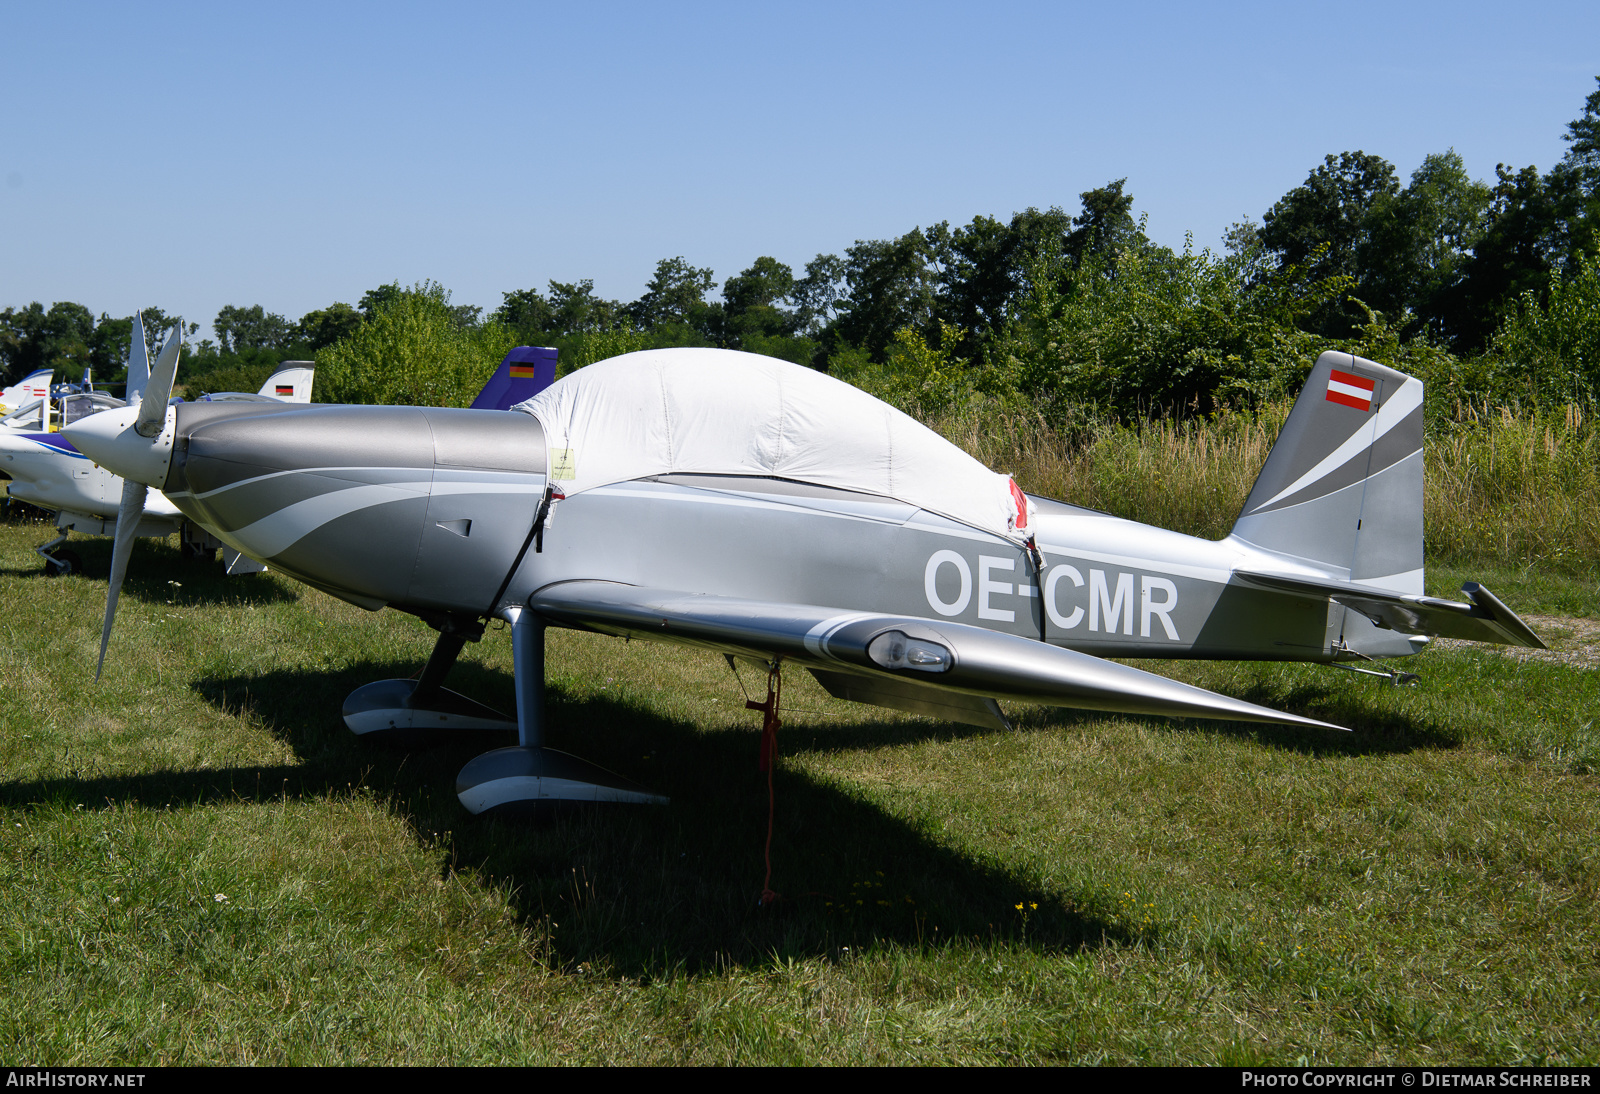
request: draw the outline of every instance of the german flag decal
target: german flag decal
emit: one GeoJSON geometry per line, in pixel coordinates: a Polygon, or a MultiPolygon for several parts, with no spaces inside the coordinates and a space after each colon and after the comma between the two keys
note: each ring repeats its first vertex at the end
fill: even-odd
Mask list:
{"type": "Polygon", "coordinates": [[[536,367],[533,363],[525,364],[512,363],[509,367],[509,374],[512,379],[531,379],[535,377],[536,373],[536,367]]]}
{"type": "Polygon", "coordinates": [[[275,394],[279,396],[291,396],[295,393],[292,385],[278,384],[275,387],[275,394]]]}
{"type": "Polygon", "coordinates": [[[1370,412],[1375,388],[1375,380],[1335,369],[1330,372],[1326,395],[1326,400],[1363,411],[1370,412]]]}

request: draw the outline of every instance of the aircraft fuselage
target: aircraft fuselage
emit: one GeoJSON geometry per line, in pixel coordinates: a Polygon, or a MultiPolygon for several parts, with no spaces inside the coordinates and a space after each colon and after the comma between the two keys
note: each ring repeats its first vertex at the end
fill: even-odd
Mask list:
{"type": "Polygon", "coordinates": [[[1334,660],[1345,646],[1390,655],[1414,653],[1419,644],[1326,602],[1248,588],[1231,580],[1237,569],[1345,577],[1232,539],[1206,541],[1054,501],[1035,499],[1035,537],[1044,569],[1018,543],[889,498],[772,478],[671,474],[601,486],[555,502],[536,543],[531,535],[547,484],[543,431],[531,415],[404,407],[310,407],[231,412],[178,408],[177,444],[165,488],[178,508],[231,546],[308,583],[369,608],[390,605],[419,615],[490,615],[558,582],[598,580],[726,597],[821,606],[964,623],[1100,655],[1130,657],[1334,660]]]}
{"type": "MultiPolygon", "coordinates": [[[[107,535],[97,525],[115,522],[122,491],[122,480],[110,471],[87,458],[58,433],[33,433],[0,431],[0,469],[10,475],[9,495],[21,501],[65,514],[64,526],[83,524],[83,531],[107,535]]],[[[182,518],[178,509],[159,492],[154,492],[147,503],[141,524],[145,534],[170,534],[182,518]]]]}

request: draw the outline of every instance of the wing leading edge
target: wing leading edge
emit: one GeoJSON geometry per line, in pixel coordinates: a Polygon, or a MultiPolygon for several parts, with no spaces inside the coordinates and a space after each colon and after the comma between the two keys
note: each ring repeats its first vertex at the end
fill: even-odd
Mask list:
{"type": "Polygon", "coordinates": [[[1076,708],[1145,715],[1211,718],[1343,729],[1335,725],[1258,706],[1090,655],[1016,636],[949,621],[687,593],[585,579],[545,587],[531,596],[528,607],[554,622],[623,636],[698,646],[736,655],[785,659],[806,666],[835,695],[983,725],[1003,724],[991,699],[1003,698],[1076,708]]]}

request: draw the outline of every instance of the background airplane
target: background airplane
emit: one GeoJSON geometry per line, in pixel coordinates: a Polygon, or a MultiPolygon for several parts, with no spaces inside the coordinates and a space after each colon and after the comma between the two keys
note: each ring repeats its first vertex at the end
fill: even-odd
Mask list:
{"type": "Polygon", "coordinates": [[[49,427],[50,397],[53,369],[39,369],[0,391],[0,425],[13,430],[39,429],[46,431],[49,427]]]}
{"type": "MultiPolygon", "coordinates": [[[[1467,603],[1422,594],[1422,383],[1376,363],[1335,353],[1319,358],[1230,536],[1209,542],[1022,493],[1008,476],[994,473],[922,425],[855,388],[801,366],[731,351],[687,349],[636,352],[577,371],[509,413],[406,407],[175,406],[116,410],[66,427],[75,443],[128,477],[119,520],[131,528],[153,486],[218,539],[280,571],[370,610],[389,605],[423,618],[440,636],[419,679],[370,683],[347,697],[343,717],[357,734],[440,728],[515,728],[520,744],[478,756],[457,777],[457,795],[473,813],[574,800],[661,801],[580,759],[542,747],[543,633],[548,624],[697,646],[769,665],[769,720],[781,664],[804,666],[834,695],[982,725],[1006,725],[996,698],[1141,714],[1211,717],[1339,728],[1172,681],[1104,657],[1178,657],[1356,662],[1417,652],[1431,635],[1542,646],[1525,624],[1480,585],[1466,585],[1467,603]],[[441,687],[451,663],[492,617],[511,622],[517,711],[514,720],[441,687]]],[[[102,665],[129,550],[119,533],[102,639],[102,665]]]]}
{"type": "Polygon", "coordinates": [[[204,393],[198,401],[205,402],[276,402],[309,403],[314,377],[314,361],[284,361],[257,393],[228,392],[204,393]]]}

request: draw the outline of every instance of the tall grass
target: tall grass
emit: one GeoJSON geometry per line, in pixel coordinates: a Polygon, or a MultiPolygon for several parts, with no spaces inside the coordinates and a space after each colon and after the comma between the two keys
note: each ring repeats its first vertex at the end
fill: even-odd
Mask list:
{"type": "MultiPolygon", "coordinates": [[[[991,467],[1012,473],[1028,491],[1209,539],[1227,535],[1293,404],[1280,400],[1251,413],[1224,411],[1205,419],[1163,419],[1124,425],[1108,422],[1086,424],[1069,433],[1051,429],[1037,413],[972,402],[929,424],[991,467]]],[[[1581,408],[1516,410],[1459,404],[1430,421],[1425,446],[1426,476],[1424,511],[1427,557],[1433,563],[1496,563],[1585,571],[1600,562],[1600,430],[1581,408]]]]}
{"type": "Polygon", "coordinates": [[[1519,412],[1463,405],[1429,437],[1427,504],[1428,554],[1435,559],[1452,561],[1491,558],[1569,570],[1592,566],[1600,557],[1600,431],[1579,406],[1519,412]]]}
{"type": "Polygon", "coordinates": [[[1289,405],[1272,405],[1257,415],[1222,413],[1211,419],[1161,420],[1128,425],[1105,422],[1086,425],[1071,435],[1050,430],[1041,417],[1016,411],[977,413],[970,410],[935,426],[987,465],[1011,473],[1028,491],[1210,539],[1226,535],[1272,445],[1289,405]]]}

